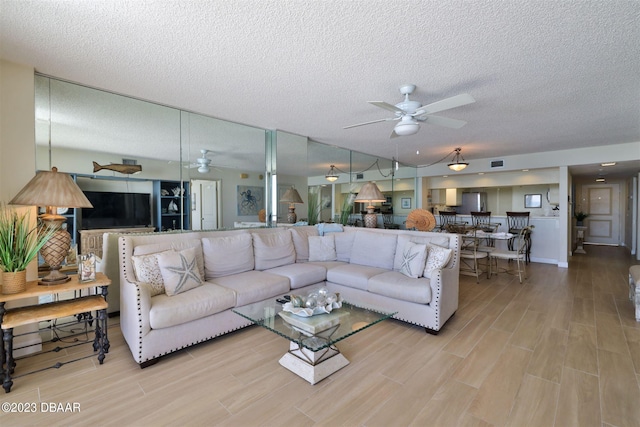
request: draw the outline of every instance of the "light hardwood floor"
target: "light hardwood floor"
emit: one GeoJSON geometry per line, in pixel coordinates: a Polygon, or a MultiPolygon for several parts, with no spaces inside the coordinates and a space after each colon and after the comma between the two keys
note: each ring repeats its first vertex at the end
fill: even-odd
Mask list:
{"type": "MultiPolygon", "coordinates": [[[[283,339],[259,327],[251,327],[168,356],[155,365],[141,371],[133,361],[119,331],[118,318],[110,319],[111,350],[101,367],[94,357],[16,379],[12,393],[2,395],[2,402],[36,402],[39,410],[33,414],[0,414],[0,425],[149,425],[310,426],[314,425],[385,426],[640,426],[640,329],[628,297],[628,266],[636,263],[624,248],[587,246],[588,255],[572,256],[568,270],[545,264],[530,264],[526,283],[520,284],[515,276],[501,275],[475,283],[475,278],[460,276],[460,308],[438,336],[427,335],[422,328],[388,320],[353,336],[338,345],[351,364],[314,387],[280,366],[277,361],[289,345],[283,339]],[[39,402],[80,403],[80,413],[42,413],[39,402]]],[[[60,353],[50,353],[20,361],[16,372],[78,357],[91,349],[83,345],[60,353]]]]}

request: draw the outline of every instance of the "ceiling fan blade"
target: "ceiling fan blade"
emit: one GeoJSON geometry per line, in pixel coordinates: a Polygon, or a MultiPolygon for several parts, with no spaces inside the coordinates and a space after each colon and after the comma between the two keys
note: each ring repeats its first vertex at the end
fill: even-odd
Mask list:
{"type": "Polygon", "coordinates": [[[456,129],[463,127],[467,122],[462,120],[454,119],[446,117],[430,115],[423,116],[426,123],[446,127],[456,129]]]}
{"type": "Polygon", "coordinates": [[[414,116],[436,113],[442,111],[473,103],[476,101],[471,95],[467,94],[462,94],[448,98],[420,107],[414,116]]]}
{"type": "Polygon", "coordinates": [[[389,104],[383,101],[369,101],[369,103],[383,109],[394,112],[400,113],[404,113],[404,111],[394,105],[389,104]]]}
{"type": "Polygon", "coordinates": [[[387,118],[383,119],[380,119],[372,121],[346,126],[342,129],[347,129],[360,126],[376,123],[386,121],[390,121],[397,120],[400,118],[387,118]]]}

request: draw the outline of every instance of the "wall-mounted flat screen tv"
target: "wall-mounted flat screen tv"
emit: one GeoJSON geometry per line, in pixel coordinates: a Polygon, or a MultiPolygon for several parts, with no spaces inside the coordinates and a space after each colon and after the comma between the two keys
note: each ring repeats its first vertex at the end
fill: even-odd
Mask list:
{"type": "Polygon", "coordinates": [[[142,193],[129,193],[107,192],[85,191],[84,193],[93,206],[93,208],[82,208],[81,213],[82,216],[81,227],[83,229],[120,228],[149,226],[152,224],[150,200],[150,194],[142,193]]]}

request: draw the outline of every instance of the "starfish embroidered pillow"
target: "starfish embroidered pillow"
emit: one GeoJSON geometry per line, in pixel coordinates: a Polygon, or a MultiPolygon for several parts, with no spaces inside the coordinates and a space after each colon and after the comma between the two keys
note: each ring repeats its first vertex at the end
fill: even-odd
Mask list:
{"type": "Polygon", "coordinates": [[[434,270],[442,268],[447,265],[451,258],[453,251],[450,249],[428,243],[427,246],[428,254],[424,271],[424,277],[425,277],[430,279],[433,271],[434,270]]]}
{"type": "Polygon", "coordinates": [[[423,272],[427,255],[427,249],[426,244],[419,244],[411,242],[406,242],[402,252],[401,264],[399,272],[411,278],[417,278],[421,276],[423,272]]]}
{"type": "Polygon", "coordinates": [[[164,283],[165,287],[165,291],[168,296],[176,295],[201,285],[202,281],[196,260],[196,248],[189,248],[179,252],[175,251],[167,251],[156,255],[164,283]]]}

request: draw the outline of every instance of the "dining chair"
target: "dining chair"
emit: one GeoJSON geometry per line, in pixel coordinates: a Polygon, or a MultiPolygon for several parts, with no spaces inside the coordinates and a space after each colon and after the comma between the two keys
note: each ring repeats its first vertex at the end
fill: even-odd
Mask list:
{"type": "Polygon", "coordinates": [[[447,231],[447,227],[448,225],[452,225],[457,223],[457,213],[454,211],[441,211],[439,212],[440,222],[438,228],[441,231],[447,231]]]}
{"type": "MultiPolygon", "coordinates": [[[[502,250],[497,249],[489,253],[489,262],[490,274],[493,274],[493,266],[495,265],[496,275],[499,271],[498,264],[498,260],[516,261],[516,271],[518,275],[520,283],[526,278],[526,265],[527,243],[527,236],[531,231],[530,227],[523,227],[514,239],[513,249],[502,250]]],[[[513,270],[512,270],[505,268],[504,272],[516,274],[513,270]]]]}
{"type": "Polygon", "coordinates": [[[479,244],[479,240],[476,235],[476,230],[472,230],[469,234],[461,234],[460,267],[460,274],[472,276],[476,278],[476,283],[479,283],[480,276],[484,273],[479,260],[485,259],[484,265],[487,270],[487,276],[490,277],[490,271],[489,252],[482,250],[479,244]]]}
{"type": "MultiPolygon", "coordinates": [[[[520,212],[506,211],[507,217],[508,232],[516,235],[524,228],[529,226],[530,212],[520,212]]],[[[531,231],[525,235],[527,239],[526,256],[526,262],[529,263],[530,261],[531,245],[531,231]]],[[[513,250],[514,238],[508,242],[508,246],[510,250],[513,250]]]]}

